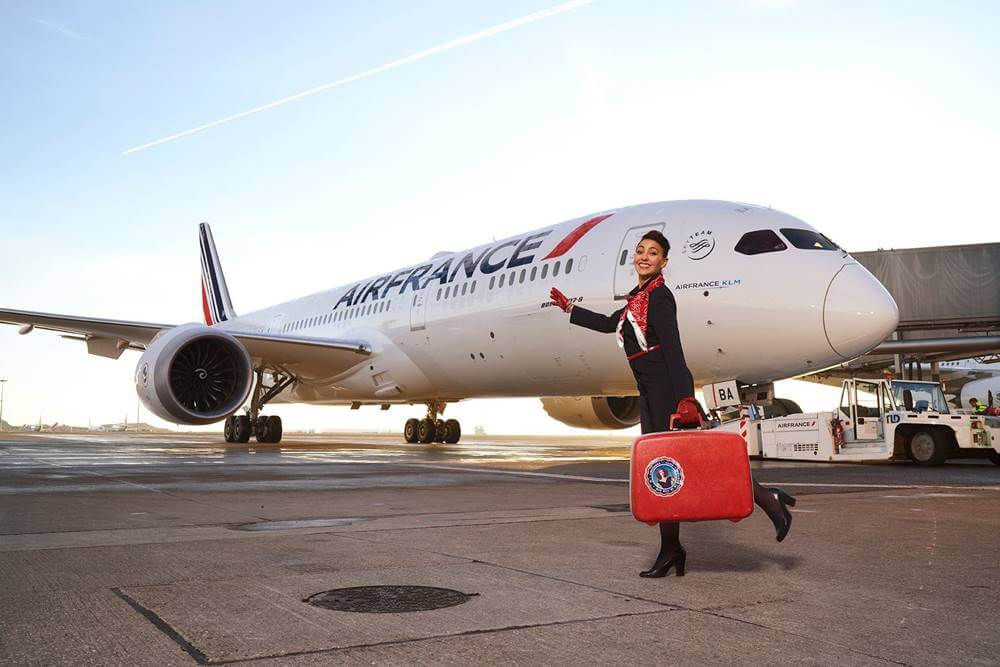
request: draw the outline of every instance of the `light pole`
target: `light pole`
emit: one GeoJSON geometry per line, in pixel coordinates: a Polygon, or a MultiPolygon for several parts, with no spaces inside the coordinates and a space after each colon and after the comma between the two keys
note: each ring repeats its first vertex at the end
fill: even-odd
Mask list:
{"type": "Polygon", "coordinates": [[[6,379],[0,379],[0,431],[4,430],[2,417],[3,413],[3,402],[4,386],[7,381],[6,379]]]}

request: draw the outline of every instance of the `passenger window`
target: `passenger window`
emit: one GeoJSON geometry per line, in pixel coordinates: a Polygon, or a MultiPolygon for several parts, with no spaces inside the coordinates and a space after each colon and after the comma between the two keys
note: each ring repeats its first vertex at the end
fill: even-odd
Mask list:
{"type": "Polygon", "coordinates": [[[498,284],[498,288],[503,288],[504,286],[505,279],[506,275],[504,274],[500,276],[500,279],[498,284]]]}
{"type": "Polygon", "coordinates": [[[553,269],[553,277],[559,276],[560,266],[561,261],[557,261],[554,266],[553,269]]]}
{"type": "Polygon", "coordinates": [[[788,248],[784,242],[771,230],[759,230],[746,233],[740,239],[735,248],[736,252],[747,255],[753,255],[772,252],[782,251],[788,248]]]}
{"type": "Polygon", "coordinates": [[[476,287],[476,281],[474,280],[471,285],[470,290],[470,294],[474,294],[476,287]]]}
{"type": "Polygon", "coordinates": [[[537,270],[537,266],[535,266],[531,268],[530,278],[528,279],[533,282],[536,278],[537,270]]]}
{"type": "Polygon", "coordinates": [[[541,279],[546,279],[548,271],[548,266],[546,263],[542,268],[541,279]]]}
{"type": "Polygon", "coordinates": [[[811,230],[784,228],[779,229],[784,237],[795,247],[801,249],[832,250],[837,250],[839,247],[823,235],[811,230]]]}
{"type": "Polygon", "coordinates": [[[619,263],[620,266],[624,266],[626,262],[628,255],[628,250],[626,249],[622,251],[622,252],[619,263]]]}
{"type": "Polygon", "coordinates": [[[513,271],[509,274],[508,279],[508,286],[511,287],[514,285],[515,281],[516,271],[513,271]]]}
{"type": "Polygon", "coordinates": [[[495,276],[494,276],[490,278],[489,289],[489,290],[493,290],[495,286],[495,276]]]}
{"type": "Polygon", "coordinates": [[[522,270],[519,277],[519,283],[523,284],[525,280],[526,276],[526,271],[527,270],[523,269],[522,270]]]}
{"type": "Polygon", "coordinates": [[[441,299],[442,294],[442,290],[439,288],[437,291],[437,293],[436,300],[440,301],[441,299]]]}
{"type": "Polygon", "coordinates": [[[465,282],[462,286],[462,295],[465,296],[467,292],[468,284],[466,283],[465,282]]]}
{"type": "Polygon", "coordinates": [[[565,273],[568,274],[571,272],[573,264],[573,260],[572,258],[567,260],[565,269],[565,273]]]}

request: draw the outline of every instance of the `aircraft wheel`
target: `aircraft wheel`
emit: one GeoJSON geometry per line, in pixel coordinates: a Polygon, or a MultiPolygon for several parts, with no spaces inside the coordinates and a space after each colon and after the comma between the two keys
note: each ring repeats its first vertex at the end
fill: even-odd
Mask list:
{"type": "Polygon", "coordinates": [[[435,427],[435,436],[434,440],[439,443],[444,443],[446,440],[446,421],[442,419],[438,419],[434,421],[435,427]]]}
{"type": "Polygon", "coordinates": [[[278,444],[281,440],[283,435],[283,427],[281,418],[278,416],[269,416],[267,420],[268,437],[266,442],[278,444]]]}
{"type": "Polygon", "coordinates": [[[404,429],[404,440],[408,443],[412,444],[417,443],[419,438],[418,431],[420,420],[415,418],[410,418],[405,422],[404,429]]]}
{"type": "Polygon", "coordinates": [[[234,424],[235,420],[235,416],[231,416],[226,418],[224,425],[224,438],[227,443],[231,443],[236,442],[234,432],[235,427],[234,424]]]}
{"type": "Polygon", "coordinates": [[[257,418],[257,424],[253,431],[254,431],[254,437],[257,438],[257,442],[271,442],[271,427],[270,420],[266,417],[262,416],[257,418]]]}
{"type": "Polygon", "coordinates": [[[949,444],[943,434],[936,429],[916,431],[912,436],[908,444],[908,455],[915,464],[927,466],[935,466],[943,464],[948,457],[950,450],[949,444]]]}
{"type": "Polygon", "coordinates": [[[445,431],[444,442],[450,444],[454,444],[458,443],[461,437],[461,430],[460,423],[456,420],[450,419],[445,422],[445,431]]]}
{"type": "Polygon", "coordinates": [[[420,443],[428,444],[434,441],[436,436],[435,429],[435,421],[426,417],[425,419],[420,420],[418,427],[418,439],[420,443]]]}
{"type": "Polygon", "coordinates": [[[251,435],[251,423],[249,417],[245,415],[238,415],[233,417],[233,442],[242,443],[248,443],[251,435]]]}
{"type": "Polygon", "coordinates": [[[772,402],[771,406],[763,406],[763,411],[765,418],[769,418],[794,414],[798,414],[803,411],[796,402],[790,399],[780,398],[775,397],[772,402]]]}

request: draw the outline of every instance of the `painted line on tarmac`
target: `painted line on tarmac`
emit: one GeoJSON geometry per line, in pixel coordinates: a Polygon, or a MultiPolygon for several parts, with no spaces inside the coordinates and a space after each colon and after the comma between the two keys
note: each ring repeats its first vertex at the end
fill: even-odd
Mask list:
{"type": "Polygon", "coordinates": [[[622,479],[550,473],[483,468],[476,468],[460,466],[451,466],[431,464],[417,464],[392,462],[392,465],[398,465],[402,467],[411,467],[441,470],[503,475],[549,478],[566,480],[605,483],[628,483],[629,479],[622,479]]]}
{"type": "MultiPolygon", "coordinates": [[[[577,475],[483,468],[429,464],[403,463],[392,464],[408,467],[488,474],[534,477],[590,482],[623,484],[630,483],[628,479],[609,478],[577,475]]],[[[939,489],[1000,491],[1000,485],[986,486],[938,485],[903,484],[876,484],[791,482],[769,481],[769,485],[794,487],[843,488],[870,489],[939,489]]]]}
{"type": "Polygon", "coordinates": [[[767,484],[776,486],[801,487],[846,488],[879,489],[941,489],[964,490],[977,490],[1000,491],[1000,486],[942,485],[898,484],[865,484],[843,483],[819,483],[797,482],[768,481],[767,484]]]}

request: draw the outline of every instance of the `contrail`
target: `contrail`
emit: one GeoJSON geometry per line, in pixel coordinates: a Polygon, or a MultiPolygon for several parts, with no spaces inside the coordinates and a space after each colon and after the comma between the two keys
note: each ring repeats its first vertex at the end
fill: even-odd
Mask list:
{"type": "Polygon", "coordinates": [[[506,31],[578,8],[592,3],[595,0],[570,0],[559,5],[508,21],[472,34],[452,40],[348,77],[307,90],[203,125],[125,150],[122,155],[130,154],[254,114],[334,88],[410,63],[453,48],[475,42],[506,31]]]}

